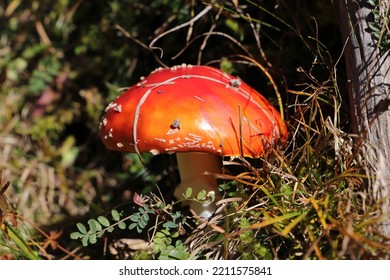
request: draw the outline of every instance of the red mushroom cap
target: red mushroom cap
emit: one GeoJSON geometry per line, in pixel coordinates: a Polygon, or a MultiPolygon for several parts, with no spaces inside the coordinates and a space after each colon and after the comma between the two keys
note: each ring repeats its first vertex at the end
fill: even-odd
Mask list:
{"type": "Polygon", "coordinates": [[[183,65],[170,68],[159,68],[146,77],[142,77],[139,83],[132,87],[107,106],[106,113],[100,124],[100,136],[107,148],[118,151],[143,153],[148,152],[153,154],[179,152],[204,152],[227,156],[261,157],[279,140],[285,142],[287,135],[286,127],[279,113],[263,96],[239,79],[213,67],[183,65]]]}

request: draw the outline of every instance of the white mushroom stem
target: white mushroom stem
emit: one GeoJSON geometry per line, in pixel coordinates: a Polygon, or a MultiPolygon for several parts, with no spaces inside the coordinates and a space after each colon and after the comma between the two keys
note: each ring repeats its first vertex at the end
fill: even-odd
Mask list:
{"type": "Polygon", "coordinates": [[[220,199],[217,182],[214,174],[221,172],[221,166],[222,162],[220,157],[218,155],[205,153],[193,153],[178,153],[176,154],[181,183],[176,188],[174,194],[177,199],[183,199],[185,191],[190,187],[192,188],[192,197],[196,197],[200,191],[205,190],[209,195],[212,191],[215,196],[215,200],[211,203],[203,204],[193,200],[184,201],[183,203],[187,205],[201,217],[205,218],[209,218],[216,209],[215,202],[220,199]]]}

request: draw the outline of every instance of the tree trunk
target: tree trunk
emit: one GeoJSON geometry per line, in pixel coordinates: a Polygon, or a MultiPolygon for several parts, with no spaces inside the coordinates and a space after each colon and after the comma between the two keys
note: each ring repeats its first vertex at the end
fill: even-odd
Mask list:
{"type": "MultiPolygon", "coordinates": [[[[367,1],[359,0],[339,0],[338,5],[340,29],[345,46],[345,57],[349,92],[350,96],[352,125],[355,134],[362,140],[360,148],[361,159],[370,174],[369,185],[369,195],[378,204],[380,219],[379,224],[381,232],[386,236],[390,238],[390,109],[390,66],[389,51],[379,47],[377,41],[368,25],[368,21],[373,19],[373,8],[367,1]]],[[[378,0],[379,9],[385,9],[389,4],[390,0],[378,0]]]]}

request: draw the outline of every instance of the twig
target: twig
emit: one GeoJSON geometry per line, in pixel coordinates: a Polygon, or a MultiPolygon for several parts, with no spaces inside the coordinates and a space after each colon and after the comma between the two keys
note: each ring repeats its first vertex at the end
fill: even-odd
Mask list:
{"type": "Polygon", "coordinates": [[[183,28],[192,24],[196,21],[203,16],[212,9],[212,6],[206,6],[201,12],[190,20],[173,28],[166,31],[161,34],[155,38],[150,42],[149,47],[151,49],[156,49],[160,50],[161,53],[160,58],[164,57],[163,56],[163,51],[161,48],[157,47],[154,46],[154,45],[158,40],[167,35],[173,32],[183,28]]]}

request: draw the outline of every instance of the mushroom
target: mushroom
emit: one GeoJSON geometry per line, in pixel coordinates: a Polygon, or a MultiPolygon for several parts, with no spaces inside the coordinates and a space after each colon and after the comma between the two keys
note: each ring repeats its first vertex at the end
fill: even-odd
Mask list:
{"type": "MultiPolygon", "coordinates": [[[[176,153],[181,182],[176,188],[174,194],[177,199],[184,199],[183,195],[187,188],[192,187],[194,197],[202,190],[206,190],[209,195],[215,196],[215,202],[220,198],[215,174],[221,173],[222,157],[228,156],[235,157],[240,156],[254,158],[263,157],[278,141],[285,142],[287,135],[286,126],[279,113],[263,96],[239,79],[216,68],[207,66],[182,65],[169,68],[159,68],[146,77],[142,77],[138,83],[130,88],[107,106],[100,125],[100,138],[108,149],[122,152],[159,154],[164,153],[176,153]]],[[[209,218],[215,209],[215,203],[202,204],[189,199],[188,204],[200,217],[209,218]]]]}

